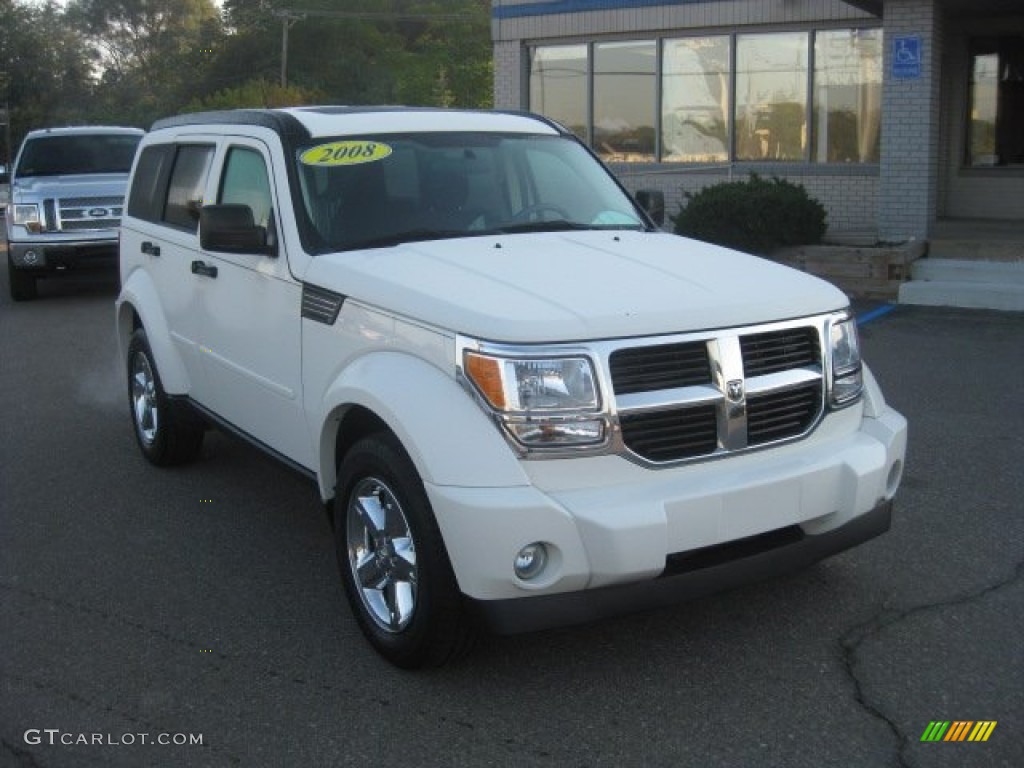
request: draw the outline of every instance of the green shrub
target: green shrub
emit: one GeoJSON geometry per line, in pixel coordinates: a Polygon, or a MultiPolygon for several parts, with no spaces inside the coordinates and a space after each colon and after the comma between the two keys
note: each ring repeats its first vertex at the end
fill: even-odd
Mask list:
{"type": "Polygon", "coordinates": [[[809,196],[803,186],[777,178],[766,180],[752,173],[749,181],[726,182],[707,187],[695,194],[686,193],[687,202],[674,219],[675,233],[739,250],[764,255],[781,246],[815,244],[820,242],[826,230],[826,211],[820,203],[809,196]]]}

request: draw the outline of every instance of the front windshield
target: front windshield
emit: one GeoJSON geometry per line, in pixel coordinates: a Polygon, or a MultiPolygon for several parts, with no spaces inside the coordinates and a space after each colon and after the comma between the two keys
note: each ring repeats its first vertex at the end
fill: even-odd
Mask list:
{"type": "Polygon", "coordinates": [[[79,174],[128,173],[142,134],[66,134],[31,138],[27,141],[21,153],[15,175],[19,177],[79,174]]]}
{"type": "Polygon", "coordinates": [[[581,145],[565,137],[512,134],[447,132],[322,139],[295,152],[305,212],[325,251],[391,246],[410,241],[500,233],[586,229],[641,229],[645,226],[634,204],[581,145]]]}

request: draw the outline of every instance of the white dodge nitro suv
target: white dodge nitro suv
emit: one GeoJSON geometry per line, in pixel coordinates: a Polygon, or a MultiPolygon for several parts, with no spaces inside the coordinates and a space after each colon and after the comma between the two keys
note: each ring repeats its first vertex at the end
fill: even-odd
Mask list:
{"type": "Polygon", "coordinates": [[[906,421],[888,405],[860,357],[856,327],[845,295],[823,281],[764,260],[663,233],[583,145],[556,123],[524,113],[322,107],[192,114],[157,122],[144,139],[134,165],[121,236],[121,290],[116,311],[135,435],[144,456],[159,466],[194,459],[210,424],[237,434],[315,480],[332,513],[344,588],[363,632],[378,651],[400,667],[440,664],[467,649],[480,625],[501,632],[525,631],[669,603],[807,565],[886,531],[905,459],[906,421]]]}
{"type": "Polygon", "coordinates": [[[19,150],[11,176],[6,224],[9,289],[13,300],[35,299],[37,278],[54,275],[71,268],[104,265],[113,269],[117,258],[118,232],[130,167],[143,131],[135,128],[99,126],[80,126],[34,130],[27,134],[19,150]]]}

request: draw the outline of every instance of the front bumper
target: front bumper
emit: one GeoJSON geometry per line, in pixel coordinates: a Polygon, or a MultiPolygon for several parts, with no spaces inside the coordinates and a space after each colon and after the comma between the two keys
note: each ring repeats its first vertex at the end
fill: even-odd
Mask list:
{"type": "Polygon", "coordinates": [[[45,272],[87,266],[103,267],[116,265],[118,255],[118,241],[116,237],[108,239],[67,240],[8,242],[8,257],[15,268],[45,272]]]}
{"type": "Polygon", "coordinates": [[[906,420],[883,404],[870,416],[858,406],[830,415],[808,439],[746,455],[659,471],[644,469],[616,457],[537,462],[529,468],[532,485],[509,488],[473,488],[426,485],[460,588],[495,629],[505,632],[567,624],[696,596],[804,566],[884,532],[889,526],[891,502],[899,484],[906,448],[906,420]],[[518,551],[532,542],[545,542],[550,556],[543,574],[527,582],[516,578],[511,567],[518,551]]]}
{"type": "Polygon", "coordinates": [[[888,500],[836,529],[817,535],[805,535],[800,529],[775,532],[691,553],[692,557],[670,562],[661,576],[650,580],[581,591],[537,596],[527,599],[471,600],[470,604],[478,617],[491,631],[500,634],[512,634],[585,623],[612,616],[664,607],[796,571],[882,534],[890,528],[893,502],[888,500]]]}

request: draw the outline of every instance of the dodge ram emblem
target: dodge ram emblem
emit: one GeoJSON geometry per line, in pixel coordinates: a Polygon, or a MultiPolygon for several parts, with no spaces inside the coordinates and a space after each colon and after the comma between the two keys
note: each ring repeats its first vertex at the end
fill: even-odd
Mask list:
{"type": "Polygon", "coordinates": [[[727,382],[726,391],[728,399],[734,402],[739,402],[743,400],[744,396],[744,385],[743,380],[731,380],[727,382]]]}

